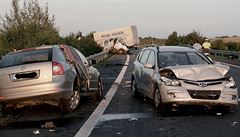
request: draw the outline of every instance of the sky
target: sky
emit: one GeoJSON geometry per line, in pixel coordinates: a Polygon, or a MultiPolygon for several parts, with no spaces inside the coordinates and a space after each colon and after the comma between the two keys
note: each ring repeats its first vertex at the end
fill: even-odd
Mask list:
{"type": "MultiPolygon", "coordinates": [[[[137,27],[139,36],[144,37],[150,36],[160,38],[167,38],[173,31],[177,31],[181,35],[186,35],[194,30],[201,33],[203,35],[208,37],[240,35],[240,0],[38,0],[41,6],[44,6],[48,2],[49,12],[50,15],[55,15],[56,21],[56,25],[59,29],[60,35],[65,36],[72,32],[74,33],[80,31],[85,35],[94,31],[102,31],[115,28],[132,25],[136,25],[137,27]]],[[[10,11],[11,0],[0,0],[0,15],[3,16],[10,11]]]]}

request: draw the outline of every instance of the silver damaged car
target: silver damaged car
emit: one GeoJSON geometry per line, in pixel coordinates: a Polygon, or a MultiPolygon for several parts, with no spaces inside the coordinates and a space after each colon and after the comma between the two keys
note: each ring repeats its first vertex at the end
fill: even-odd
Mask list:
{"type": "Polygon", "coordinates": [[[141,93],[150,98],[153,99],[155,107],[159,110],[163,111],[170,107],[174,106],[185,105],[196,105],[207,106],[220,107],[228,109],[231,107],[236,107],[238,104],[238,91],[234,81],[232,77],[226,75],[229,69],[229,66],[214,63],[206,56],[201,52],[195,49],[190,47],[170,46],[160,46],[158,47],[149,47],[142,49],[136,58],[136,60],[134,63],[135,67],[132,76],[131,89],[133,96],[137,96],[141,93]]]}
{"type": "Polygon", "coordinates": [[[0,102],[3,107],[4,111],[31,105],[31,106],[45,103],[58,106],[65,112],[70,112],[75,110],[78,106],[80,102],[80,96],[85,95],[92,95],[96,98],[100,98],[102,94],[102,81],[99,73],[97,69],[93,67],[83,55],[76,49],[70,46],[66,45],[51,45],[47,46],[43,46],[35,48],[25,49],[14,52],[9,53],[3,57],[0,63],[0,102]]]}

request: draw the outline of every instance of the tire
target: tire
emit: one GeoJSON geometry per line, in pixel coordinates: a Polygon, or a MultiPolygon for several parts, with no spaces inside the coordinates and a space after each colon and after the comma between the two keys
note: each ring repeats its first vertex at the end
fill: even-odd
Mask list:
{"type": "Polygon", "coordinates": [[[73,93],[73,94],[70,99],[62,99],[60,103],[60,108],[62,112],[66,112],[68,113],[73,111],[76,110],[79,105],[81,98],[80,100],[81,96],[80,98],[80,92],[78,90],[74,90],[73,93]]]}
{"type": "Polygon", "coordinates": [[[156,88],[154,92],[154,95],[153,100],[155,108],[161,113],[164,114],[168,111],[168,109],[167,105],[166,105],[162,103],[161,94],[158,88],[156,88]]]}
{"type": "Polygon", "coordinates": [[[103,97],[103,83],[101,78],[99,78],[98,82],[98,86],[97,90],[95,94],[95,98],[94,96],[95,100],[101,100],[103,97]]]}
{"type": "Polygon", "coordinates": [[[1,109],[3,110],[1,110],[3,115],[13,115],[14,111],[14,108],[12,107],[5,107],[8,105],[4,105],[0,106],[3,107],[1,109]]]}
{"type": "Polygon", "coordinates": [[[136,98],[137,97],[139,97],[139,91],[138,91],[136,82],[134,78],[132,78],[131,83],[131,90],[132,96],[136,98]]]}

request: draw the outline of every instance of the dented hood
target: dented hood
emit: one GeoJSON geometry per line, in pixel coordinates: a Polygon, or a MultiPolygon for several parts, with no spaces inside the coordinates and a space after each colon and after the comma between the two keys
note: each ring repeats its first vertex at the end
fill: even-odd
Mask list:
{"type": "Polygon", "coordinates": [[[229,66],[218,64],[206,65],[202,65],[203,64],[199,65],[189,65],[179,66],[167,67],[167,69],[169,69],[173,71],[173,72],[176,76],[178,78],[184,79],[197,81],[200,80],[212,80],[216,79],[223,78],[228,71],[229,70],[229,66]]]}

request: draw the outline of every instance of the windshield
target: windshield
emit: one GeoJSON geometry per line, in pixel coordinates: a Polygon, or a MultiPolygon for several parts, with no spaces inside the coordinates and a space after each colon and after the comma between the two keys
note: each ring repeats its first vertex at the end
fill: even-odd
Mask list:
{"type": "Polygon", "coordinates": [[[206,64],[212,64],[207,57],[202,54],[198,52],[160,52],[158,58],[159,64],[159,68],[170,66],[185,65],[189,65],[206,64]]]}
{"type": "Polygon", "coordinates": [[[41,62],[51,61],[52,59],[51,54],[51,50],[49,49],[42,49],[40,50],[35,50],[19,52],[7,54],[8,55],[4,56],[0,63],[0,68],[8,67],[13,66],[25,64],[41,62]]]}

